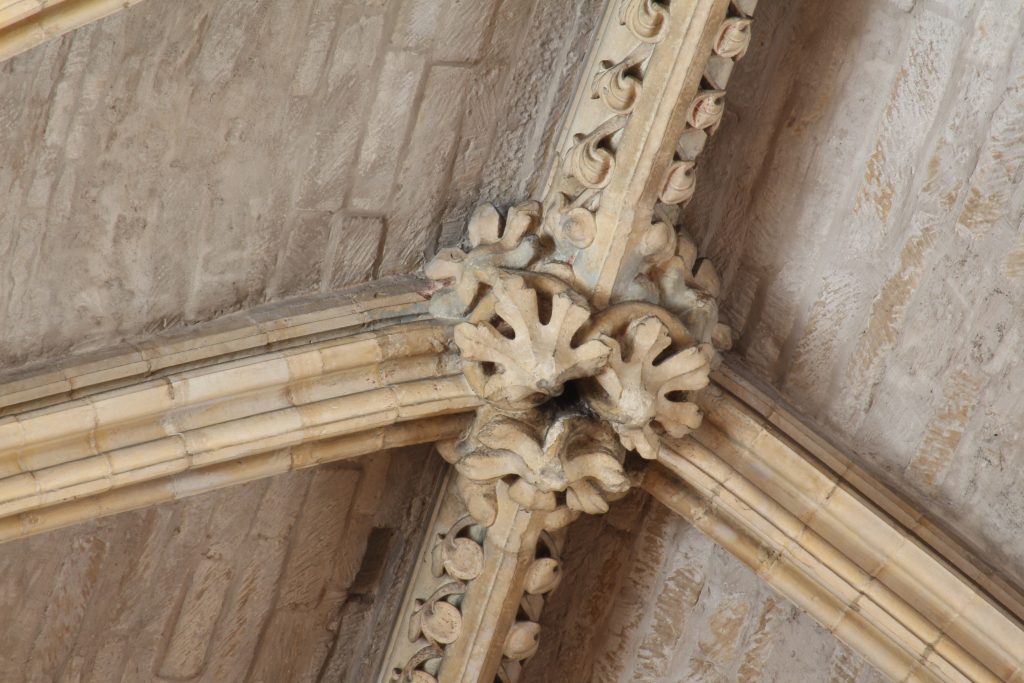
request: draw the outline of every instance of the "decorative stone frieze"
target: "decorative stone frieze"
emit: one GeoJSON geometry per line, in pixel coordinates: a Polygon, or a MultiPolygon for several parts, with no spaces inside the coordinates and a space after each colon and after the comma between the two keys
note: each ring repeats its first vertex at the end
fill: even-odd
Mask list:
{"type": "Polygon", "coordinates": [[[558,587],[562,579],[561,549],[564,545],[564,532],[542,532],[539,537],[533,555],[524,573],[523,595],[519,603],[516,620],[512,625],[504,641],[497,679],[503,683],[518,683],[521,679],[523,666],[538,650],[541,634],[540,617],[548,595],[558,587]]]}
{"type": "Polygon", "coordinates": [[[468,513],[454,481],[448,481],[429,525],[430,533],[417,558],[417,566],[386,659],[391,663],[382,673],[380,680],[395,683],[433,683],[452,680],[483,680],[479,671],[491,672],[487,679],[518,683],[524,662],[538,650],[541,614],[549,593],[559,586],[562,576],[561,552],[564,545],[564,532],[540,530],[537,518],[511,499],[509,486],[500,481],[493,489],[498,513],[490,526],[482,525],[468,513]],[[495,634],[481,644],[475,637],[482,632],[495,634]],[[481,596],[494,598],[493,602],[481,601],[481,596]],[[495,589],[514,586],[513,592],[495,589]]]}
{"type": "Polygon", "coordinates": [[[392,645],[394,666],[384,679],[404,683],[436,683],[438,670],[447,646],[458,640],[464,633],[462,602],[469,584],[481,574],[484,564],[484,536],[487,531],[474,521],[454,498],[443,499],[431,522],[431,535],[420,554],[419,561],[425,571],[418,572],[412,587],[401,636],[392,645]]]}

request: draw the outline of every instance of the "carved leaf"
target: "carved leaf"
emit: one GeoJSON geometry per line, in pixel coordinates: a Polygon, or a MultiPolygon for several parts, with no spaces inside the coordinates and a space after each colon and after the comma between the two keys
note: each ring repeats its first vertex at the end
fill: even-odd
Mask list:
{"type": "Polygon", "coordinates": [[[566,155],[564,171],[569,175],[575,178],[585,187],[593,189],[603,188],[610,180],[615,161],[615,157],[609,146],[610,137],[625,126],[627,117],[620,115],[607,120],[588,134],[580,134],[576,136],[574,145],[566,155]]]}
{"type": "Polygon", "coordinates": [[[653,48],[649,45],[642,45],[632,51],[623,59],[616,64],[609,61],[602,62],[602,70],[595,75],[592,85],[592,97],[599,98],[613,111],[619,114],[628,114],[633,108],[642,91],[642,81],[637,71],[639,66],[651,55],[653,48]]]}
{"type": "Polygon", "coordinates": [[[443,652],[437,645],[431,644],[417,652],[411,657],[397,678],[398,683],[436,683],[435,677],[419,668],[428,662],[439,659],[443,656],[443,652]]]}
{"type": "Polygon", "coordinates": [[[628,28],[639,39],[646,42],[657,42],[661,40],[668,16],[668,9],[656,0],[623,0],[620,16],[620,22],[628,28]]]}
{"type": "Polygon", "coordinates": [[[503,649],[503,656],[511,660],[518,661],[528,658],[535,654],[539,646],[540,625],[530,621],[517,621],[511,628],[506,638],[503,649]]]}
{"type": "Polygon", "coordinates": [[[574,282],[575,276],[571,266],[566,262],[579,250],[591,245],[596,235],[596,225],[593,208],[589,204],[589,200],[600,194],[598,190],[587,190],[574,200],[561,192],[553,192],[546,207],[542,231],[545,238],[549,238],[554,247],[554,252],[545,259],[536,264],[532,269],[542,272],[547,272],[570,284],[574,282]]]}
{"type": "MultiPolygon", "coordinates": [[[[717,297],[720,290],[720,281],[710,261],[698,258],[698,251],[695,244],[684,230],[674,235],[674,254],[670,253],[667,247],[649,255],[644,250],[645,258],[651,263],[650,270],[646,273],[655,290],[650,301],[656,302],[680,318],[689,333],[699,342],[713,342],[716,349],[723,350],[728,348],[731,342],[729,333],[719,328],[717,297]]],[[[645,300],[634,292],[630,292],[632,300],[645,300]]]]}
{"type": "Polygon", "coordinates": [[[535,405],[548,397],[559,395],[566,381],[593,375],[603,366],[608,355],[608,347],[595,339],[574,348],[572,339],[589,318],[589,310],[582,298],[566,289],[551,294],[549,315],[542,321],[538,305],[538,292],[527,285],[521,276],[498,272],[492,286],[496,301],[494,311],[502,326],[501,332],[489,321],[459,324],[454,331],[454,338],[465,359],[497,368],[495,372],[480,371],[469,376],[475,390],[486,400],[507,406],[521,408],[535,405]]]}
{"type": "MultiPolygon", "coordinates": [[[[454,461],[461,477],[476,486],[493,486],[499,481],[509,482],[509,496],[525,508],[549,512],[549,527],[554,528],[568,523],[576,512],[598,513],[607,511],[609,500],[628,491],[629,483],[622,466],[624,453],[614,434],[606,425],[581,415],[560,415],[547,427],[545,415],[534,413],[523,419],[512,418],[489,409],[482,409],[471,431],[459,444],[456,450],[464,455],[454,461]],[[566,505],[560,505],[556,495],[560,492],[566,492],[566,505]]],[[[493,520],[488,510],[488,519],[493,520]]]]}
{"type": "Polygon", "coordinates": [[[496,268],[523,269],[534,260],[540,251],[536,236],[530,234],[538,225],[541,212],[538,202],[527,202],[509,210],[504,223],[496,209],[490,205],[480,205],[469,219],[468,232],[471,249],[468,253],[456,248],[442,249],[424,268],[425,275],[432,280],[445,281],[449,286],[431,300],[431,312],[437,317],[457,318],[462,316],[477,297],[482,284],[490,281],[496,268]]]}
{"type": "Polygon", "coordinates": [[[566,492],[566,502],[569,509],[590,514],[603,514],[609,510],[608,501],[629,490],[629,482],[620,463],[613,457],[601,454],[592,454],[585,456],[577,456],[572,462],[581,461],[578,467],[570,476],[571,483],[566,492]]]}
{"type": "Polygon", "coordinates": [[[657,317],[649,315],[631,321],[620,340],[606,335],[601,337],[612,349],[607,368],[594,378],[603,393],[591,392],[591,404],[597,412],[610,421],[626,448],[635,450],[646,459],[657,458],[660,432],[679,438],[699,426],[701,415],[696,405],[687,400],[687,392],[700,389],[707,385],[713,351],[711,344],[698,344],[679,350],[663,359],[663,354],[674,343],[666,325],[657,317]]]}
{"type": "Polygon", "coordinates": [[[696,177],[694,171],[694,161],[676,161],[671,164],[667,173],[663,188],[660,195],[662,201],[669,204],[678,204],[688,201],[694,195],[696,184],[696,177]]]}
{"type": "Polygon", "coordinates": [[[556,558],[544,557],[535,559],[527,570],[524,585],[525,592],[530,595],[540,595],[554,590],[560,582],[562,577],[561,564],[556,558]]]}
{"type": "Polygon", "coordinates": [[[724,20],[715,39],[714,51],[721,56],[738,60],[744,56],[748,48],[751,38],[751,26],[752,20],[748,18],[731,17],[724,20]]]}
{"type": "Polygon", "coordinates": [[[721,90],[706,90],[698,93],[690,105],[686,121],[695,128],[700,129],[716,128],[721,119],[724,112],[724,98],[725,92],[721,90]]]}

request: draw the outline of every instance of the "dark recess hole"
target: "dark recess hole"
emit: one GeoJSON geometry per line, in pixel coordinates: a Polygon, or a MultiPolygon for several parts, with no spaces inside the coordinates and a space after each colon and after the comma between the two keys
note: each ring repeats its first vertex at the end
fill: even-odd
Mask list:
{"type": "Polygon", "coordinates": [[[350,595],[359,595],[372,596],[376,594],[381,577],[389,559],[392,542],[395,530],[391,528],[381,527],[374,527],[370,532],[361,565],[348,591],[350,595]]]}

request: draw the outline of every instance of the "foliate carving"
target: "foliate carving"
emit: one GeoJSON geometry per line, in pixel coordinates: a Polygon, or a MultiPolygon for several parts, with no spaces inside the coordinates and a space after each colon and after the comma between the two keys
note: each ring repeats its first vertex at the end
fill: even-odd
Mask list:
{"type": "Polygon", "coordinates": [[[720,56],[737,60],[743,57],[748,49],[751,38],[751,28],[752,20],[745,17],[730,17],[723,22],[716,37],[713,48],[715,53],[720,56]]]}
{"type": "Polygon", "coordinates": [[[713,41],[713,53],[705,69],[703,81],[706,86],[695,95],[685,110],[686,124],[664,177],[654,220],[647,234],[641,237],[642,260],[635,262],[632,276],[627,276],[612,301],[641,300],[662,305],[680,317],[694,335],[703,343],[712,343],[718,350],[731,347],[731,330],[719,322],[717,302],[719,280],[711,264],[697,258],[696,246],[684,229],[674,230],[666,242],[664,225],[678,222],[678,206],[689,202],[696,190],[696,160],[708,138],[720,125],[725,109],[725,90],[735,61],[744,56],[750,43],[752,3],[734,1],[730,4],[729,15],[720,25],[713,41]]]}
{"type": "Polygon", "coordinates": [[[656,42],[660,40],[667,23],[669,8],[657,0],[623,0],[620,12],[620,22],[624,25],[639,39],[646,42],[656,42]]]}
{"type": "Polygon", "coordinates": [[[680,204],[688,201],[693,195],[696,189],[695,162],[691,161],[674,161],[669,167],[663,187],[659,196],[660,200],[667,204],[680,204]]]}
{"type": "MultiPolygon", "coordinates": [[[[478,226],[465,259],[445,254],[445,264],[458,264],[462,269],[446,270],[431,266],[430,274],[448,273],[458,308],[471,301],[472,306],[454,330],[454,343],[460,350],[468,383],[488,405],[480,409],[470,430],[459,441],[438,446],[460,474],[456,485],[473,518],[485,527],[493,524],[497,513],[496,485],[508,486],[508,495],[522,507],[544,513],[546,529],[560,528],[582,513],[600,513],[628,489],[630,480],[624,466],[627,450],[649,459],[657,457],[660,436],[680,437],[698,426],[701,416],[689,394],[706,386],[716,343],[728,338],[717,321],[717,280],[709,263],[698,260],[696,248],[665,222],[654,223],[638,247],[654,279],[644,288],[634,288],[632,300],[594,314],[585,298],[573,289],[571,266],[551,259],[544,240],[535,231],[546,223],[535,211],[517,208],[503,226],[494,210],[477,210],[472,219],[478,226]],[[509,234],[536,244],[529,259],[506,268],[507,255],[519,253],[509,234]],[[529,228],[510,230],[508,223],[514,219],[529,228]]],[[[586,229],[566,225],[566,231],[586,229]]]]}
{"type": "Polygon", "coordinates": [[[495,270],[489,274],[491,292],[476,308],[469,322],[459,324],[454,331],[454,339],[462,353],[466,375],[475,391],[486,400],[510,409],[525,409],[561,394],[565,383],[571,380],[592,375],[605,363],[610,349],[601,342],[594,340],[575,346],[572,340],[591,315],[585,299],[563,283],[549,276],[530,274],[532,285],[528,285],[523,275],[495,270]]]}
{"type": "Polygon", "coordinates": [[[539,252],[536,237],[530,233],[536,230],[540,215],[540,205],[535,202],[528,202],[510,209],[504,222],[493,206],[485,204],[478,207],[469,220],[467,234],[470,248],[468,252],[455,248],[445,249],[438,253],[425,268],[425,273],[430,279],[447,281],[447,289],[431,298],[431,312],[437,317],[460,317],[465,314],[474,301],[483,282],[487,280],[496,268],[522,268],[534,260],[539,252]]]}
{"type": "MultiPolygon", "coordinates": [[[[483,526],[466,513],[463,503],[450,487],[440,498],[430,525],[431,533],[417,560],[417,566],[402,613],[402,622],[394,634],[388,653],[389,664],[380,680],[395,683],[436,683],[445,676],[452,677],[474,665],[471,661],[483,654],[473,646],[480,644],[465,640],[470,629],[501,621],[497,613],[509,607],[515,611],[515,621],[507,634],[501,634],[497,679],[509,683],[518,683],[524,661],[536,652],[541,632],[540,618],[549,594],[559,586],[562,576],[561,554],[565,537],[564,531],[540,531],[513,551],[499,547],[488,537],[493,530],[483,526]],[[505,594],[511,578],[501,567],[511,557],[521,578],[521,594],[505,594]],[[494,580],[502,581],[502,588],[492,593],[494,580]],[[477,601],[485,596],[489,603],[483,606],[477,601]]],[[[509,487],[501,483],[499,490],[505,525],[497,534],[508,533],[514,503],[509,497],[509,487]]]]}
{"type": "Polygon", "coordinates": [[[658,197],[660,204],[654,214],[663,218],[653,221],[640,240],[642,258],[633,281],[614,296],[613,301],[639,300],[662,305],[677,315],[698,343],[710,343],[720,351],[732,346],[732,334],[728,327],[720,322],[717,301],[721,285],[718,274],[710,261],[698,259],[696,246],[685,229],[665,229],[678,213],[675,206],[684,204],[692,198],[696,189],[696,159],[710,135],[718,128],[725,110],[725,86],[732,71],[733,61],[743,56],[751,40],[751,17],[744,13],[745,4],[733,2],[730,14],[720,26],[714,42],[714,51],[705,73],[705,81],[713,87],[698,91],[686,108],[686,128],[681,135],[658,197]]]}
{"type": "Polygon", "coordinates": [[[469,433],[457,442],[440,445],[441,454],[456,466],[466,484],[460,487],[470,510],[483,525],[491,526],[497,514],[495,487],[500,480],[509,485],[509,496],[522,507],[546,513],[546,527],[551,529],[564,527],[581,512],[600,513],[608,511],[608,501],[625,494],[630,483],[623,469],[625,450],[606,425],[584,414],[564,411],[555,412],[553,416],[535,410],[518,416],[511,416],[486,406],[479,413],[469,433]]]}
{"type": "Polygon", "coordinates": [[[657,304],[678,317],[696,343],[711,343],[716,350],[725,350],[731,347],[731,330],[719,321],[717,298],[720,286],[718,276],[710,261],[699,258],[696,245],[684,231],[677,231],[664,221],[653,222],[638,245],[643,259],[640,270],[630,285],[622,290],[616,302],[636,301],[657,304]]]}
{"type": "Polygon", "coordinates": [[[563,532],[543,532],[539,538],[533,560],[525,572],[525,591],[519,605],[519,619],[514,623],[505,639],[497,678],[503,683],[519,683],[523,664],[537,652],[541,634],[540,617],[548,594],[557,588],[561,580],[562,568],[560,553],[564,540],[563,532]]]}
{"type": "Polygon", "coordinates": [[[471,581],[479,576],[483,563],[483,553],[480,543],[470,535],[473,519],[467,514],[456,522],[432,549],[431,568],[434,575],[438,577],[448,575],[460,581],[471,581]]]}
{"type": "Polygon", "coordinates": [[[624,58],[616,63],[606,60],[601,63],[602,70],[595,75],[592,86],[592,97],[601,99],[608,108],[617,114],[628,114],[633,108],[642,91],[642,76],[640,71],[641,65],[652,55],[653,47],[647,43],[635,48],[624,58]]]}
{"type": "MultiPolygon", "coordinates": [[[[599,189],[607,185],[614,167],[615,159],[610,141],[611,137],[625,126],[626,118],[622,116],[617,116],[606,121],[589,133],[576,135],[574,147],[567,154],[564,165],[564,173],[575,179],[586,188],[599,189]]],[[[615,97],[622,97],[621,92],[615,97]]]]}
{"type": "Polygon", "coordinates": [[[711,344],[697,342],[681,324],[658,307],[620,304],[603,312],[595,322],[591,332],[612,348],[608,365],[589,383],[587,394],[591,406],[612,425],[626,448],[635,450],[646,459],[657,459],[662,434],[680,438],[700,424],[701,414],[697,405],[689,400],[689,392],[701,389],[708,384],[710,367],[715,352],[711,344]]]}
{"type": "Polygon", "coordinates": [[[714,36],[703,87],[681,113],[687,123],[672,158],[661,169],[659,201],[648,229],[621,237],[630,240],[630,251],[618,266],[618,278],[599,300],[612,308],[595,313],[585,296],[595,274],[575,272],[579,255],[595,242],[602,200],[616,168],[617,148],[645,90],[644,79],[660,44],[669,34],[673,4],[657,0],[618,0],[619,37],[603,43],[590,86],[584,130],[567,135],[563,154],[542,205],[532,202],[512,208],[505,220],[491,207],[478,208],[470,220],[468,249],[443,251],[427,268],[427,275],[448,285],[434,296],[430,309],[437,315],[462,319],[453,332],[469,385],[486,402],[466,436],[442,449],[460,473],[457,486],[474,519],[486,526],[495,520],[497,482],[501,482],[520,506],[546,514],[548,528],[556,528],[581,512],[600,512],[629,485],[624,456],[631,450],[646,458],[657,457],[660,436],[678,437],[697,427],[701,417],[690,395],[706,385],[717,351],[731,346],[731,332],[718,318],[719,277],[684,230],[676,228],[677,206],[688,201],[695,192],[695,158],[723,118],[725,86],[734,60],[743,56],[750,40],[750,19],[735,1],[714,36]]]}
{"type": "MultiPolygon", "coordinates": [[[[404,643],[398,646],[412,652],[404,664],[392,670],[390,680],[396,683],[436,683],[438,670],[444,657],[447,646],[457,641],[463,634],[462,602],[470,582],[478,577],[483,567],[483,539],[486,532],[468,515],[461,515],[447,529],[435,537],[429,549],[431,586],[419,586],[423,592],[411,602],[404,643]]],[[[454,510],[444,509],[442,515],[451,514],[454,510]]]]}
{"type": "Polygon", "coordinates": [[[720,121],[724,112],[724,90],[701,90],[695,97],[688,108],[687,123],[694,128],[699,129],[710,128],[714,131],[720,121]]]}
{"type": "Polygon", "coordinates": [[[573,131],[566,149],[562,149],[562,162],[545,199],[544,236],[550,240],[552,253],[549,261],[559,264],[570,264],[579,250],[588,248],[594,238],[594,216],[600,207],[602,194],[615,171],[617,150],[621,136],[643,92],[645,74],[657,44],[663,40],[668,28],[670,13],[669,3],[658,0],[618,0],[618,20],[620,37],[601,48],[607,50],[596,63],[597,68],[590,81],[590,98],[602,106],[591,106],[592,111],[581,119],[587,122],[582,130],[573,131]]]}
{"type": "Polygon", "coordinates": [[[437,445],[457,473],[451,485],[462,513],[430,549],[433,584],[410,594],[421,597],[409,610],[407,647],[394,660],[408,663],[389,670],[402,680],[434,683],[438,675],[515,683],[540,640],[540,608],[562,576],[558,552],[549,540],[581,512],[601,513],[630,487],[635,457],[657,458],[662,436],[682,437],[702,420],[692,394],[706,385],[718,350],[730,346],[730,330],[718,320],[719,277],[679,223],[679,208],[695,194],[695,159],[723,118],[725,89],[735,60],[743,56],[750,41],[749,14],[757,0],[730,0],[727,18],[717,27],[699,25],[701,40],[689,40],[696,6],[672,0],[614,0],[590,63],[591,76],[577,96],[543,200],[513,207],[504,220],[493,207],[481,207],[471,216],[467,245],[439,253],[425,271],[438,284],[429,307],[435,316],[459,320],[453,335],[468,383],[483,402],[470,428],[457,440],[437,445]],[[706,64],[699,92],[692,98],[691,62],[706,64]],[[645,100],[666,98],[679,112],[667,118],[645,100]],[[495,636],[491,639],[463,639],[461,629],[470,624],[495,636]],[[674,150],[664,132],[685,126],[674,150]]]}

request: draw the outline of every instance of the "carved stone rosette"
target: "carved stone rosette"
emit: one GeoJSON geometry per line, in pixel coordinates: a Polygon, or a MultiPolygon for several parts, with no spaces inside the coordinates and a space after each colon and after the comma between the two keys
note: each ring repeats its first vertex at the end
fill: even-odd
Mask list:
{"type": "Polygon", "coordinates": [[[695,276],[675,278],[669,290],[677,312],[646,301],[622,302],[595,313],[584,294],[572,287],[571,266],[552,259],[553,246],[540,235],[543,220],[538,204],[530,203],[510,209],[506,220],[490,205],[476,210],[469,224],[469,250],[447,250],[428,265],[427,274],[448,285],[435,295],[434,314],[463,319],[454,329],[454,342],[462,356],[464,373],[472,389],[485,401],[471,428],[460,440],[439,445],[442,455],[459,470],[458,487],[474,520],[487,527],[496,517],[495,488],[499,481],[508,484],[510,497],[526,509],[545,513],[545,528],[562,528],[582,512],[605,512],[609,502],[629,490],[626,457],[631,451],[646,459],[656,459],[661,436],[681,437],[699,425],[701,415],[689,394],[706,386],[715,355],[716,336],[728,331],[718,323],[715,298],[695,276]]]}
{"type": "Polygon", "coordinates": [[[549,542],[582,513],[601,514],[635,482],[645,460],[658,459],[663,437],[681,438],[699,426],[702,416],[693,395],[707,385],[719,351],[730,347],[731,333],[718,317],[719,276],[678,223],[678,206],[693,196],[695,157],[721,120],[730,65],[746,51],[753,0],[700,0],[692,4],[663,0],[611,0],[588,64],[591,75],[578,91],[558,147],[559,158],[541,200],[514,205],[504,216],[492,206],[481,206],[471,215],[463,248],[444,249],[424,269],[436,286],[429,309],[436,318],[454,321],[452,345],[459,350],[465,381],[482,402],[470,427],[458,439],[437,444],[455,470],[450,489],[464,512],[439,541],[432,585],[419,591],[407,637],[422,645],[395,674],[400,680],[444,681],[517,680],[520,663],[535,651],[542,595],[556,583],[558,543],[549,542]],[[481,571],[465,571],[458,556],[481,561],[481,571]],[[456,634],[466,627],[475,635],[468,638],[456,634]]]}
{"type": "MultiPolygon", "coordinates": [[[[393,674],[400,681],[471,680],[469,675],[449,673],[468,666],[460,635],[475,581],[487,585],[501,574],[511,596],[488,606],[488,624],[508,628],[497,666],[498,680],[516,682],[523,662],[536,650],[543,596],[557,584],[559,543],[555,541],[562,529],[582,513],[602,513],[631,486],[630,453],[655,460],[662,436],[682,437],[700,424],[701,415],[690,394],[706,386],[715,355],[715,333],[720,330],[715,301],[694,279],[681,278],[672,284],[682,317],[660,305],[643,301],[621,302],[597,312],[574,283],[570,265],[557,261],[551,243],[543,237],[541,205],[531,202],[510,209],[504,218],[491,206],[478,207],[470,220],[467,249],[444,250],[427,266],[426,273],[441,284],[432,299],[433,315],[458,320],[452,335],[468,385],[484,401],[471,426],[458,440],[438,443],[438,450],[456,469],[451,486],[465,512],[435,537],[431,563],[432,584],[419,589],[409,622],[408,641],[419,646],[393,674]],[[534,557],[523,559],[524,548],[533,548],[534,557]]],[[[498,656],[493,653],[473,652],[476,659],[498,656]]]]}

